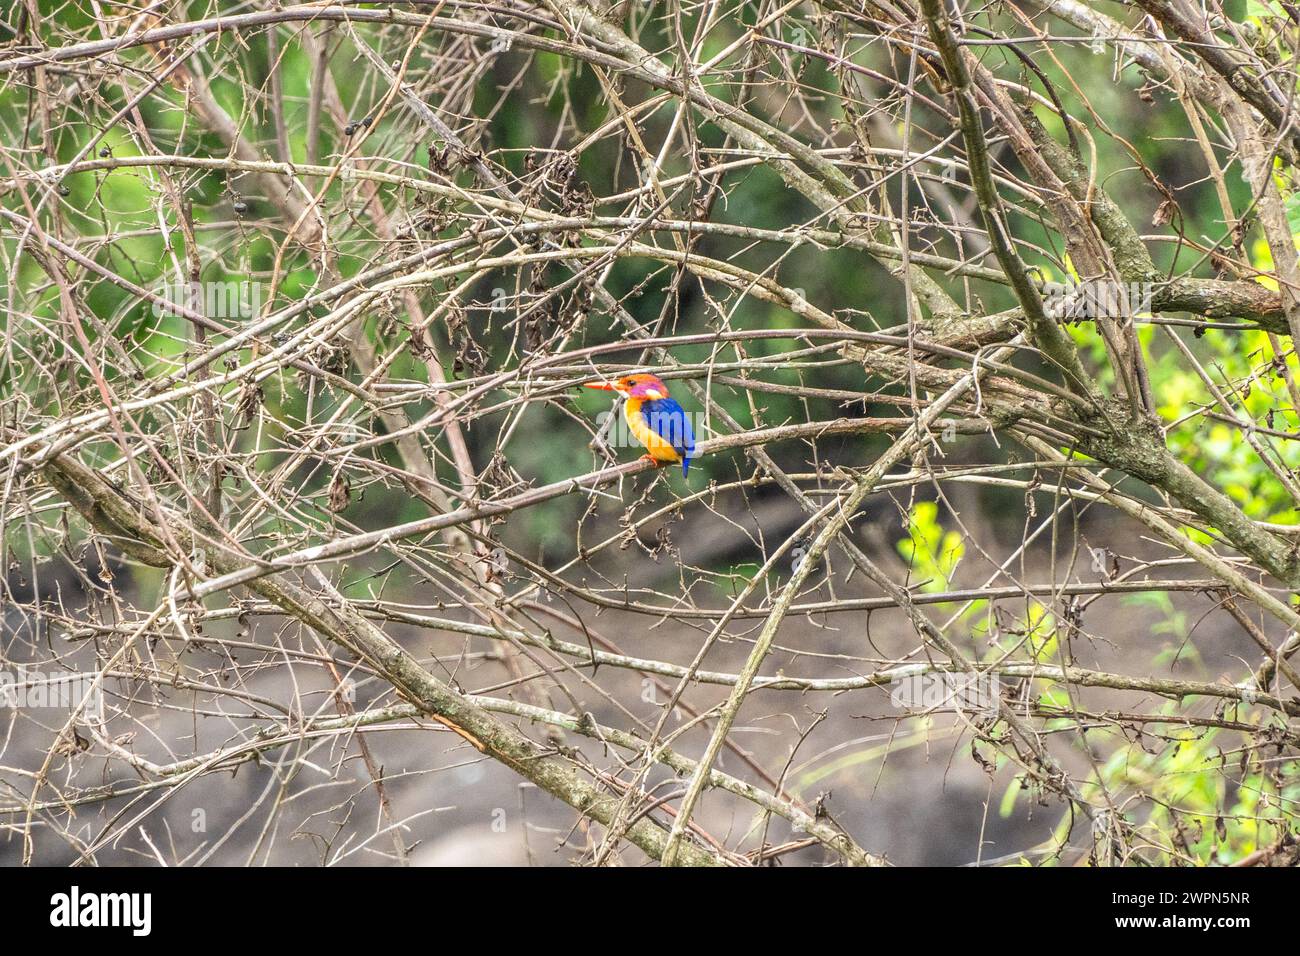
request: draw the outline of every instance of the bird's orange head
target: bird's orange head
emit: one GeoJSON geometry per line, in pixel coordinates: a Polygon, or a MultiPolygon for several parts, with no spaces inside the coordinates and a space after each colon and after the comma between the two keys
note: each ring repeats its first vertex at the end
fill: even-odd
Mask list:
{"type": "Polygon", "coordinates": [[[626,398],[635,398],[653,400],[669,397],[667,386],[657,376],[650,374],[632,374],[610,381],[606,381],[586,383],[586,387],[596,389],[616,392],[626,398]]]}

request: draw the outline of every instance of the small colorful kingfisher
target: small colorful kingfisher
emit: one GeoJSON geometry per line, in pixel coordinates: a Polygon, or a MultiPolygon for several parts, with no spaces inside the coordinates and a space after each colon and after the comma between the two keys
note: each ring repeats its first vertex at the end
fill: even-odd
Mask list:
{"type": "Polygon", "coordinates": [[[648,454],[644,456],[659,467],[672,462],[681,462],[683,477],[687,475],[690,462],[695,450],[695,440],[688,414],[677,401],[669,397],[667,387],[657,376],[649,374],[632,374],[613,381],[585,383],[588,388],[616,392],[624,397],[624,416],[633,435],[647,448],[648,454]]]}

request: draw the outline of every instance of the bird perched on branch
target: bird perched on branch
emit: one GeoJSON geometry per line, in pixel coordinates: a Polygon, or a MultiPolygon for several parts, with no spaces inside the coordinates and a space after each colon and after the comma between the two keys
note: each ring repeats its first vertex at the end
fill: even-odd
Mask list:
{"type": "Polygon", "coordinates": [[[625,399],[623,409],[625,418],[631,432],[647,449],[648,454],[643,457],[652,461],[658,467],[680,461],[684,478],[695,450],[695,440],[688,414],[677,401],[669,397],[667,387],[657,376],[649,374],[632,374],[613,381],[585,383],[588,388],[616,392],[625,399]]]}

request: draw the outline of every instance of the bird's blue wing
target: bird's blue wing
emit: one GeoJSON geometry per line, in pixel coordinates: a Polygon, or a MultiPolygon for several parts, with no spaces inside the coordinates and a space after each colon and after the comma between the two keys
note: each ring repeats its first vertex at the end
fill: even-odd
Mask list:
{"type": "Polygon", "coordinates": [[[681,457],[683,476],[687,474],[690,460],[694,457],[695,440],[689,414],[672,397],[645,402],[642,411],[650,428],[673,447],[681,457]]]}

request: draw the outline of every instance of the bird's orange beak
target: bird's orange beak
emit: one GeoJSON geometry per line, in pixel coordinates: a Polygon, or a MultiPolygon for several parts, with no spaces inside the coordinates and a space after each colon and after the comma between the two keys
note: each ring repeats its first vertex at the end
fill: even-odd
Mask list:
{"type": "Polygon", "coordinates": [[[588,383],[584,383],[584,387],[600,390],[611,391],[617,391],[613,384],[606,382],[590,382],[588,383]]]}

